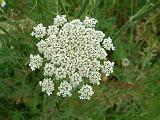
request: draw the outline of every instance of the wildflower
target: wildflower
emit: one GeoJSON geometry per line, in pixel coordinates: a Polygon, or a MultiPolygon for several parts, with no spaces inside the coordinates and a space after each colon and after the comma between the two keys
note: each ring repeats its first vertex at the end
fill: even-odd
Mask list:
{"type": "MultiPolygon", "coordinates": [[[[67,97],[72,95],[72,89],[81,87],[78,93],[80,93],[80,99],[85,99],[89,100],[94,93],[90,84],[95,85],[100,85],[101,74],[106,74],[107,77],[113,72],[114,62],[110,62],[109,60],[106,60],[107,56],[107,52],[114,49],[111,37],[105,38],[105,34],[101,31],[97,31],[94,27],[98,22],[95,18],[86,17],[84,21],[77,19],[71,20],[73,21],[68,22],[65,15],[57,15],[54,19],[53,25],[48,26],[47,31],[45,26],[44,28],[42,23],[33,28],[33,33],[32,31],[33,36],[40,38],[44,38],[36,44],[38,48],[39,53],[43,56],[44,68],[44,76],[47,76],[53,78],[57,81],[61,81],[57,94],[59,96],[67,97]],[[86,82],[88,83],[86,85],[82,85],[86,82]]],[[[30,65],[31,69],[39,68],[42,64],[42,57],[41,62],[36,59],[32,55],[30,65]]]]}
{"type": "Polygon", "coordinates": [[[54,84],[52,80],[50,79],[52,78],[46,78],[48,79],[44,79],[44,80],[39,82],[39,85],[42,86],[42,91],[47,93],[49,97],[51,95],[53,90],[54,90],[54,84]]]}

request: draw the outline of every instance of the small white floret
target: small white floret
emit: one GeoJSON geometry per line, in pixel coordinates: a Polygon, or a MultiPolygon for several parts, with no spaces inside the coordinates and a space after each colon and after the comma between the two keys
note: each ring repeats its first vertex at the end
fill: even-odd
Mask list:
{"type": "Polygon", "coordinates": [[[86,16],[84,21],[83,22],[86,27],[95,27],[95,26],[98,21],[96,19],[88,17],[89,16],[86,16]]]}
{"type": "Polygon", "coordinates": [[[51,95],[53,90],[54,90],[54,84],[52,80],[50,79],[52,78],[46,78],[48,79],[44,79],[44,80],[39,82],[39,84],[42,88],[42,91],[47,93],[49,97],[51,95]]]}
{"type": "Polygon", "coordinates": [[[57,92],[57,95],[60,96],[64,97],[69,96],[69,98],[72,94],[71,93],[72,88],[71,84],[66,81],[62,81],[64,82],[61,82],[60,86],[58,88],[59,92],[57,92]]]}
{"type": "Polygon", "coordinates": [[[54,64],[50,63],[46,63],[44,67],[44,75],[47,76],[51,76],[49,77],[53,76],[55,69],[55,68],[54,64]]]}
{"type": "Polygon", "coordinates": [[[39,24],[35,27],[33,27],[33,33],[32,31],[31,35],[36,37],[37,38],[43,38],[46,34],[46,27],[44,27],[42,23],[40,24],[39,24]]]}
{"type": "Polygon", "coordinates": [[[105,49],[110,51],[111,50],[115,50],[115,47],[113,45],[112,40],[109,36],[106,40],[106,37],[103,41],[103,43],[102,43],[105,49]]]}
{"type": "Polygon", "coordinates": [[[91,97],[94,93],[92,89],[92,86],[86,84],[85,86],[84,84],[78,92],[79,93],[80,93],[79,99],[80,98],[81,99],[85,99],[90,100],[91,97]]]}
{"type": "Polygon", "coordinates": [[[66,15],[60,15],[62,16],[58,15],[54,18],[54,25],[58,27],[61,27],[67,22],[66,15]]]}
{"type": "Polygon", "coordinates": [[[106,61],[104,61],[104,65],[102,67],[102,73],[106,74],[106,76],[108,76],[112,73],[113,73],[114,62],[106,61]]]}
{"type": "Polygon", "coordinates": [[[40,66],[42,66],[43,58],[41,58],[39,54],[37,55],[32,55],[31,53],[30,57],[30,61],[29,66],[30,66],[32,71],[34,71],[37,67],[39,69],[40,66]]]}

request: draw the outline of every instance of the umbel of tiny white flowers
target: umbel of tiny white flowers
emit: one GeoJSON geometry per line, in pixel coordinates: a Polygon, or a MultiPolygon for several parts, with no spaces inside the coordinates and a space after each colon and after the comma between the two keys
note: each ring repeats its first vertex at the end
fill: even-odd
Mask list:
{"type": "Polygon", "coordinates": [[[46,93],[50,96],[51,95],[53,90],[54,90],[54,84],[52,80],[50,79],[52,78],[47,78],[49,79],[44,79],[44,80],[39,82],[39,85],[42,86],[42,91],[46,91],[46,93]]]}
{"type": "Polygon", "coordinates": [[[105,38],[105,34],[101,31],[97,31],[94,27],[98,21],[93,18],[87,17],[82,21],[78,19],[75,19],[71,21],[67,21],[66,16],[64,15],[58,15],[54,18],[52,26],[45,27],[42,23],[37,25],[36,27],[33,27],[33,31],[31,35],[41,40],[36,44],[39,54],[30,56],[30,61],[29,65],[33,71],[42,67],[44,71],[44,77],[45,79],[39,82],[40,86],[42,87],[42,91],[48,93],[46,94],[51,95],[55,87],[59,88],[56,95],[64,97],[69,97],[72,95],[72,91],[76,88],[81,88],[78,90],[79,98],[81,99],[85,99],[89,100],[94,94],[92,87],[94,85],[100,85],[101,75],[102,73],[108,76],[113,72],[114,62],[110,62],[107,58],[107,52],[116,49],[113,45],[112,40],[110,37],[105,38]],[[58,79],[60,81],[60,85],[56,84],[58,79]]]}

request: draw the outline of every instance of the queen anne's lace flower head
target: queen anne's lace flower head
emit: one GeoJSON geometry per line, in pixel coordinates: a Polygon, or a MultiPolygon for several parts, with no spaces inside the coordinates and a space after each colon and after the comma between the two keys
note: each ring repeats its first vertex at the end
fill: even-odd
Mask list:
{"type": "MultiPolygon", "coordinates": [[[[57,15],[54,19],[54,23],[46,28],[42,23],[33,28],[32,35],[38,38],[43,38],[36,44],[38,48],[40,55],[35,56],[31,55],[30,60],[31,58],[29,66],[30,66],[32,70],[39,69],[42,64],[43,59],[43,65],[44,76],[54,79],[55,83],[59,83],[57,95],[64,97],[71,96],[73,90],[79,88],[81,89],[77,92],[80,93],[79,99],[85,99],[89,100],[94,93],[90,84],[95,85],[99,85],[101,78],[101,74],[106,74],[106,76],[110,75],[113,71],[114,62],[110,62],[107,58],[107,51],[113,50],[115,49],[113,45],[111,37],[105,38],[105,34],[101,31],[97,31],[94,27],[98,22],[95,18],[86,17],[84,21],[77,19],[71,20],[73,21],[68,22],[65,15],[57,15]]],[[[41,81],[42,91],[48,92],[48,88],[43,86],[41,81]]],[[[49,92],[49,96],[53,90],[53,89],[49,92]]]]}

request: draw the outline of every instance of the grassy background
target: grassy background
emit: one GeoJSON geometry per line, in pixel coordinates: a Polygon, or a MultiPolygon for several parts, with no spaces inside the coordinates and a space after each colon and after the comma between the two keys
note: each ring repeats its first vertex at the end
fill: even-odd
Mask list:
{"type": "MultiPolygon", "coordinates": [[[[41,22],[47,25],[52,23],[56,14],[65,14],[62,5],[56,0],[6,0],[7,4],[6,8],[0,8],[1,17],[0,18],[0,120],[160,120],[160,39],[160,8],[156,8],[151,12],[140,19],[137,20],[126,29],[113,40],[117,50],[109,55],[111,60],[115,61],[116,64],[114,73],[109,78],[103,78],[101,85],[94,88],[95,94],[93,98],[89,101],[81,101],[76,95],[69,98],[65,98],[58,97],[54,94],[49,97],[42,93],[37,81],[44,79],[40,71],[31,72],[31,71],[28,65],[30,52],[31,54],[37,49],[35,45],[37,41],[32,38],[30,34],[32,30],[32,27],[41,22]],[[129,65],[125,66],[121,63],[126,57],[129,61],[129,65]]],[[[77,16],[83,19],[86,15],[89,16],[95,17],[99,22],[96,29],[102,30],[106,35],[113,37],[125,23],[147,3],[145,0],[88,0],[84,7],[84,0],[61,0],[63,5],[67,12],[70,20],[71,20],[77,16]]],[[[150,0],[151,3],[155,4],[159,0],[150,0]]]]}

